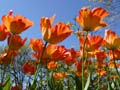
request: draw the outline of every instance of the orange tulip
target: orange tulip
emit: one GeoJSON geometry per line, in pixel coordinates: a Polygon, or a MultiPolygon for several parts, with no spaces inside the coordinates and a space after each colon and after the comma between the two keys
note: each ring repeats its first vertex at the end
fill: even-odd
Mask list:
{"type": "Polygon", "coordinates": [[[70,36],[70,35],[72,32],[72,30],[70,30],[70,26],[62,22],[57,23],[57,24],[52,27],[52,23],[54,19],[52,18],[54,17],[48,18],[43,17],[42,19],[41,17],[40,23],[40,27],[42,34],[44,40],[52,44],[54,44],[58,43],[62,41],[69,36],[70,36]]]}
{"type": "MultiPolygon", "coordinates": [[[[75,74],[78,76],[82,76],[82,60],[80,60],[80,61],[75,63],[75,74]]],[[[92,61],[90,60],[86,60],[84,68],[84,75],[86,76],[88,73],[88,68],[92,63],[92,61]]]]}
{"type": "Polygon", "coordinates": [[[58,66],[57,62],[51,61],[49,63],[48,61],[47,68],[51,70],[52,70],[57,68],[58,66]]]}
{"type": "Polygon", "coordinates": [[[33,22],[26,18],[20,15],[12,16],[12,13],[14,13],[10,10],[8,15],[6,15],[2,16],[2,20],[4,25],[6,26],[7,30],[14,34],[20,34],[21,33],[30,27],[33,26],[33,22]]]}
{"type": "Polygon", "coordinates": [[[120,63],[117,63],[117,68],[120,68],[120,63]]]}
{"type": "MultiPolygon", "coordinates": [[[[114,61],[113,63],[111,60],[108,64],[108,66],[110,69],[114,69],[115,67],[114,61]]],[[[119,69],[120,67],[120,63],[116,63],[117,68],[119,69]]]]}
{"type": "Polygon", "coordinates": [[[63,56],[64,58],[63,59],[64,63],[68,64],[66,65],[71,65],[75,63],[77,60],[77,59],[80,55],[80,53],[76,51],[72,48],[68,50],[67,49],[63,56]]]}
{"type": "Polygon", "coordinates": [[[107,75],[107,72],[104,70],[100,69],[99,71],[98,69],[96,73],[101,76],[103,76],[107,75]]]}
{"type": "Polygon", "coordinates": [[[42,56],[42,58],[41,62],[46,65],[47,63],[47,62],[55,60],[62,60],[63,59],[63,55],[66,50],[64,46],[58,46],[54,44],[50,44],[47,46],[46,47],[44,50],[43,56],[42,54],[43,46],[41,41],[37,40],[34,41],[36,42],[32,41],[31,40],[30,47],[36,52],[32,54],[34,58],[38,61],[41,59],[42,56]]]}
{"type": "Polygon", "coordinates": [[[33,64],[31,64],[27,63],[29,64],[25,64],[22,66],[22,70],[25,74],[34,75],[35,74],[36,68],[33,64]]]}
{"type": "Polygon", "coordinates": [[[7,36],[9,33],[6,28],[2,23],[0,26],[0,41],[1,41],[5,40],[7,36]]]}
{"type": "Polygon", "coordinates": [[[62,60],[64,57],[64,53],[65,53],[67,49],[63,46],[56,46],[55,49],[54,53],[51,55],[50,59],[53,60],[62,60]]]}
{"type": "Polygon", "coordinates": [[[40,59],[43,51],[42,52],[44,45],[44,44],[42,40],[43,39],[36,39],[32,38],[30,41],[29,45],[32,50],[36,52],[31,55],[37,60],[37,61],[38,63],[40,59]]]}
{"type": "Polygon", "coordinates": [[[65,72],[54,72],[53,74],[53,78],[56,80],[62,80],[69,75],[65,72]]]}
{"type": "Polygon", "coordinates": [[[118,79],[118,76],[116,75],[112,75],[111,74],[110,79],[118,79]]]}
{"type": "Polygon", "coordinates": [[[110,61],[108,64],[108,66],[110,69],[114,69],[115,67],[115,66],[114,62],[110,61]]]}
{"type": "Polygon", "coordinates": [[[99,62],[105,61],[104,60],[107,56],[107,55],[104,51],[100,50],[95,51],[95,52],[94,56],[95,54],[95,59],[99,62]]]}
{"type": "Polygon", "coordinates": [[[107,67],[106,66],[106,62],[102,61],[97,61],[95,67],[96,69],[101,68],[107,67]]]}
{"type": "Polygon", "coordinates": [[[62,54],[63,56],[63,54],[66,50],[64,46],[58,46],[54,44],[50,44],[46,47],[43,57],[44,58],[52,60],[59,60],[63,58],[62,54]]]}
{"type": "Polygon", "coordinates": [[[57,52],[57,46],[53,44],[49,44],[46,48],[43,56],[44,59],[50,59],[50,58],[53,54],[57,52]]]}
{"type": "Polygon", "coordinates": [[[18,35],[11,35],[8,37],[8,41],[9,49],[13,50],[17,50],[21,48],[24,44],[26,42],[27,38],[26,37],[23,41],[22,38],[18,35]]]}
{"type": "Polygon", "coordinates": [[[76,20],[80,26],[81,26],[84,31],[95,31],[106,26],[107,24],[107,23],[103,21],[104,17],[108,15],[109,13],[107,11],[100,7],[96,7],[98,8],[95,8],[92,10],[91,11],[87,8],[82,8],[79,12],[79,16],[76,17],[76,20]]]}
{"type": "Polygon", "coordinates": [[[110,30],[106,30],[105,33],[104,39],[104,43],[103,43],[106,48],[110,50],[115,50],[120,49],[120,37],[118,37],[114,31],[110,30]]]}
{"type": "MultiPolygon", "coordinates": [[[[97,50],[102,44],[103,42],[103,38],[100,36],[93,36],[91,37],[87,37],[86,41],[86,45],[85,50],[88,51],[88,52],[97,50]]],[[[80,37],[79,40],[81,45],[83,45],[84,45],[85,39],[84,37],[80,37]]],[[[82,47],[83,47],[84,46],[82,46],[82,47]]]]}
{"type": "Polygon", "coordinates": [[[43,32],[44,34],[44,32],[49,30],[52,26],[52,24],[54,20],[55,16],[50,17],[52,18],[42,17],[40,20],[40,26],[41,32],[43,32]]]}
{"type": "Polygon", "coordinates": [[[14,61],[14,57],[17,56],[18,52],[16,51],[8,50],[10,51],[6,51],[0,55],[0,64],[8,65],[9,64],[13,62],[14,61]]]}
{"type": "Polygon", "coordinates": [[[115,50],[111,51],[111,49],[108,53],[110,60],[120,60],[120,50],[115,50]],[[114,54],[114,58],[113,56],[114,54]]]}
{"type": "Polygon", "coordinates": [[[64,53],[66,50],[64,46],[58,46],[54,44],[49,44],[45,49],[44,53],[42,57],[42,62],[45,66],[49,61],[62,60],[64,57],[64,53]]]}
{"type": "Polygon", "coordinates": [[[34,52],[36,53],[32,53],[33,58],[35,59],[38,64],[41,58],[41,54],[43,53],[39,52],[34,52]]]}
{"type": "Polygon", "coordinates": [[[36,52],[42,52],[42,50],[44,46],[43,41],[41,39],[37,39],[31,38],[29,45],[31,48],[32,49],[36,52]]]}

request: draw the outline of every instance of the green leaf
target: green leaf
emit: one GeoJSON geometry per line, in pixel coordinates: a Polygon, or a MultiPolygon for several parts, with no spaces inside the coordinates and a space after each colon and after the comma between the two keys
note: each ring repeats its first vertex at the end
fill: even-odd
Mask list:
{"type": "Polygon", "coordinates": [[[48,81],[48,85],[50,89],[50,90],[54,90],[55,88],[55,81],[51,73],[50,74],[50,79],[48,81]]]}
{"type": "Polygon", "coordinates": [[[80,81],[78,76],[75,76],[74,80],[75,79],[76,86],[76,90],[82,90],[82,85],[81,81],[80,81]]]}
{"type": "Polygon", "coordinates": [[[61,80],[57,85],[57,86],[56,90],[63,90],[63,84],[61,80]]]}
{"type": "Polygon", "coordinates": [[[110,83],[108,82],[107,81],[108,87],[108,88],[106,89],[111,90],[110,83]]]}
{"type": "Polygon", "coordinates": [[[9,76],[8,74],[7,79],[3,87],[3,90],[12,90],[10,89],[11,87],[11,83],[10,74],[9,76]]]}
{"type": "Polygon", "coordinates": [[[0,86],[0,90],[2,90],[2,86],[0,86]]]}
{"type": "Polygon", "coordinates": [[[88,76],[86,84],[84,90],[88,90],[88,89],[90,82],[90,74],[89,72],[89,76],[88,76]]]}
{"type": "Polygon", "coordinates": [[[37,80],[35,79],[30,87],[30,90],[35,90],[37,85],[36,84],[37,80]]]}

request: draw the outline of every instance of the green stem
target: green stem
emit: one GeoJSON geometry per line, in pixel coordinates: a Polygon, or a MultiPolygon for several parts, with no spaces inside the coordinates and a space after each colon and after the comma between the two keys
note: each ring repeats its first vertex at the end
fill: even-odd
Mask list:
{"type": "Polygon", "coordinates": [[[43,77],[43,73],[42,66],[41,64],[40,71],[40,84],[42,87],[43,82],[42,84],[43,81],[42,79],[43,77]]]}
{"type": "Polygon", "coordinates": [[[82,90],[84,90],[84,62],[85,58],[84,51],[85,53],[86,43],[88,34],[88,30],[85,37],[85,40],[83,46],[83,52],[82,65],[82,90]]]}
{"type": "Polygon", "coordinates": [[[69,76],[67,81],[68,89],[69,90],[70,90],[70,83],[69,76]]]}
{"type": "Polygon", "coordinates": [[[107,73],[107,88],[112,88],[111,85],[111,81],[110,83],[111,78],[110,80],[111,72],[111,71],[108,66],[108,61],[106,57],[105,62],[106,63],[104,68],[107,73]]]}
{"type": "Polygon", "coordinates": [[[40,69],[41,64],[40,60],[41,61],[46,47],[48,43],[46,41],[45,44],[43,48],[41,56],[39,61],[38,64],[34,77],[32,84],[33,85],[37,79],[38,73],[40,69]]]}
{"type": "MultiPolygon", "coordinates": [[[[68,76],[67,81],[68,90],[70,90],[70,76],[69,78],[68,76]]],[[[70,68],[67,64],[68,75],[70,72],[70,68]]]]}
{"type": "Polygon", "coordinates": [[[98,80],[98,90],[100,90],[100,73],[99,71],[98,80]]]}
{"type": "Polygon", "coordinates": [[[114,50],[112,50],[113,56],[113,60],[115,68],[118,78],[119,82],[120,80],[120,74],[117,68],[115,60],[114,50]]]}

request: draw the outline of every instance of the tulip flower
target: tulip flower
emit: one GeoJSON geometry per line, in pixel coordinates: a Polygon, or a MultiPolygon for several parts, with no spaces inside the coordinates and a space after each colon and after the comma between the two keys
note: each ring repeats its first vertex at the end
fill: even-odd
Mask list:
{"type": "Polygon", "coordinates": [[[46,48],[43,56],[44,60],[45,58],[51,60],[59,60],[63,58],[63,55],[66,50],[64,46],[58,46],[54,44],[49,44],[46,48]]]}
{"type": "Polygon", "coordinates": [[[40,39],[31,38],[29,45],[31,48],[32,49],[36,52],[42,52],[42,50],[44,46],[43,41],[40,39]]]}
{"type": "Polygon", "coordinates": [[[5,26],[6,26],[7,30],[14,34],[20,34],[21,33],[30,27],[33,26],[33,22],[26,18],[21,15],[17,15],[13,16],[12,14],[13,12],[11,9],[8,14],[9,15],[6,15],[2,16],[2,21],[5,26]]]}
{"type": "Polygon", "coordinates": [[[47,68],[50,70],[52,70],[57,68],[58,66],[57,62],[51,61],[49,63],[48,61],[47,68]]]}
{"type": "Polygon", "coordinates": [[[0,41],[2,41],[6,39],[8,34],[9,34],[8,30],[6,28],[2,23],[0,26],[0,41]]]}
{"type": "Polygon", "coordinates": [[[27,38],[23,39],[18,35],[10,35],[8,38],[8,43],[9,49],[13,50],[17,50],[21,48],[24,44],[26,42],[27,38]]]}
{"type": "MultiPolygon", "coordinates": [[[[82,60],[81,60],[75,63],[75,74],[78,76],[82,76],[82,60]]],[[[86,76],[88,73],[88,68],[92,63],[92,61],[90,60],[86,60],[86,62],[84,68],[84,75],[86,76]]]]}
{"type": "Polygon", "coordinates": [[[62,22],[60,22],[56,24],[52,27],[52,23],[54,19],[53,17],[49,18],[43,17],[42,19],[41,17],[40,24],[40,28],[42,33],[43,39],[47,42],[52,43],[50,44],[55,44],[60,42],[67,38],[67,37],[71,35],[72,31],[70,28],[70,26],[62,22]]]}
{"type": "Polygon", "coordinates": [[[62,60],[64,58],[64,54],[66,50],[67,49],[63,46],[58,46],[54,44],[49,44],[46,48],[43,55],[42,60],[42,62],[45,66],[47,63],[47,62],[51,61],[55,61],[62,60]]]}
{"type": "Polygon", "coordinates": [[[68,77],[68,76],[67,72],[55,72],[54,71],[53,76],[54,79],[60,81],[58,80],[63,80],[64,78],[68,77]]]}
{"type": "Polygon", "coordinates": [[[98,69],[96,73],[96,74],[100,76],[104,76],[108,74],[107,73],[105,70],[99,69],[101,70],[98,69]]]}
{"type": "Polygon", "coordinates": [[[18,52],[17,51],[9,50],[10,51],[6,51],[0,55],[0,64],[8,65],[14,61],[14,57],[18,55],[18,52]]]}
{"type": "Polygon", "coordinates": [[[120,49],[120,37],[117,36],[115,32],[109,29],[105,31],[104,41],[103,45],[108,49],[111,50],[115,50],[120,49]]]}
{"type": "Polygon", "coordinates": [[[91,10],[87,9],[89,8],[84,8],[80,9],[79,14],[76,18],[76,20],[81,27],[84,31],[95,31],[106,26],[107,24],[107,23],[103,21],[104,17],[108,15],[109,14],[108,11],[107,11],[100,7],[96,7],[98,8],[95,8],[91,10]]]}
{"type": "Polygon", "coordinates": [[[40,39],[36,40],[34,41],[36,42],[32,42],[31,40],[30,47],[36,52],[32,54],[34,58],[38,61],[41,59],[43,59],[41,61],[45,66],[47,63],[47,62],[51,61],[55,60],[53,61],[60,60],[61,60],[65,57],[63,55],[66,50],[67,49],[63,46],[58,46],[54,44],[48,44],[44,50],[44,52],[42,56],[43,44],[42,46],[41,41],[38,40],[40,39]]]}
{"type": "Polygon", "coordinates": [[[66,50],[63,56],[64,57],[63,60],[65,64],[66,62],[66,64],[71,66],[73,64],[77,61],[77,59],[80,55],[80,53],[76,51],[72,48],[67,50],[66,50]]]}
{"type": "Polygon", "coordinates": [[[120,50],[113,50],[115,51],[109,50],[108,54],[111,61],[112,60],[120,60],[120,50]],[[113,54],[114,52],[114,56],[113,58],[113,54]]]}
{"type": "MultiPolygon", "coordinates": [[[[90,36],[86,38],[86,45],[85,50],[88,51],[88,52],[97,50],[102,44],[103,42],[103,38],[100,36],[90,36]]],[[[84,45],[85,39],[84,37],[80,37],[79,40],[81,45],[83,45],[84,45]]],[[[82,48],[83,46],[80,47],[82,48]]]]}
{"type": "Polygon", "coordinates": [[[25,74],[34,75],[36,70],[35,66],[32,64],[31,64],[27,63],[29,64],[25,64],[22,66],[22,70],[25,74]]]}
{"type": "Polygon", "coordinates": [[[106,52],[102,50],[95,50],[93,53],[93,57],[98,61],[96,62],[100,62],[104,61],[104,60],[107,56],[106,52]]]}

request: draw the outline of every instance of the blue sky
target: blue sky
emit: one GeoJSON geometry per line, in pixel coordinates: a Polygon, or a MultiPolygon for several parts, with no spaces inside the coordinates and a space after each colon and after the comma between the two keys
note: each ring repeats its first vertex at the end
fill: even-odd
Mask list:
{"type": "MultiPolygon", "coordinates": [[[[22,33],[22,37],[28,37],[28,41],[29,43],[29,39],[33,37],[34,38],[41,38],[41,34],[39,26],[40,22],[40,18],[44,16],[49,17],[50,17],[55,14],[56,15],[54,23],[61,21],[66,22],[66,23],[70,21],[70,22],[74,23],[74,20],[73,20],[76,15],[78,15],[78,13],[79,9],[83,7],[84,6],[89,6],[91,3],[86,2],[86,0],[1,0],[0,3],[0,17],[2,17],[2,15],[7,14],[9,10],[13,9],[13,13],[14,15],[16,14],[20,14],[28,18],[34,22],[34,26],[30,28],[24,32],[22,33]]],[[[79,45],[77,44],[79,44],[75,35],[73,33],[72,36],[71,36],[67,39],[61,43],[60,44],[67,46],[69,48],[74,46],[75,47],[79,45]]]]}

